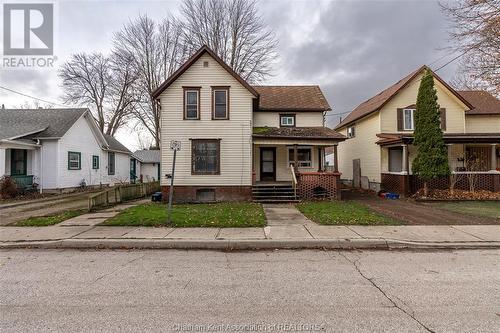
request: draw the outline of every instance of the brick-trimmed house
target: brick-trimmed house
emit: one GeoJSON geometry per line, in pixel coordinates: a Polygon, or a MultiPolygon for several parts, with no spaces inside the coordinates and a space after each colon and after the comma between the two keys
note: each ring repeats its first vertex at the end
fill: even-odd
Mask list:
{"type": "Polygon", "coordinates": [[[174,201],[181,202],[237,200],[287,201],[318,196],[339,198],[338,182],[340,175],[336,166],[331,172],[324,169],[324,152],[326,147],[335,146],[346,137],[323,126],[323,114],[331,108],[318,86],[252,86],[237,74],[210,49],[205,46],[199,50],[153,93],[161,105],[161,183],[165,199],[168,195],[169,180],[164,176],[172,172],[173,152],[170,148],[170,141],[176,140],[181,142],[181,150],[177,153],[174,189],[174,201]]]}
{"type": "MultiPolygon", "coordinates": [[[[345,180],[350,182],[356,187],[370,187],[375,190],[382,189],[408,195],[417,191],[422,187],[423,182],[412,174],[411,166],[417,150],[413,145],[413,117],[419,84],[426,66],[422,66],[393,85],[356,107],[335,129],[348,137],[340,144],[338,150],[340,165],[345,180]]],[[[470,165],[474,164],[474,172],[477,176],[477,189],[500,191],[500,101],[489,93],[482,91],[456,91],[437,75],[433,73],[441,115],[441,126],[448,149],[450,168],[454,174],[463,174],[455,188],[468,189],[468,181],[465,175],[471,171],[470,165]]],[[[450,184],[450,179],[439,179],[430,184],[431,188],[447,189],[450,184]]]]}
{"type": "Polygon", "coordinates": [[[119,183],[126,183],[130,181],[130,151],[116,139],[109,135],[103,135],[97,126],[89,110],[85,108],[49,109],[10,109],[0,108],[0,176],[10,176],[20,189],[36,189],[45,192],[60,192],[73,190],[83,185],[89,186],[112,185],[119,183]]]}

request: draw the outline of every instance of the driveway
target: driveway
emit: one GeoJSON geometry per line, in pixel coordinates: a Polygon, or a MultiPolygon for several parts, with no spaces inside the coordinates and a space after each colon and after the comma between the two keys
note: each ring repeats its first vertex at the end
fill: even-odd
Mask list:
{"type": "Polygon", "coordinates": [[[44,216],[57,214],[69,210],[73,210],[84,209],[88,207],[88,200],[89,192],[85,192],[83,193],[63,196],[59,196],[49,200],[35,200],[31,203],[14,206],[6,205],[4,206],[0,205],[0,225],[9,225],[33,216],[44,216]]]}
{"type": "Polygon", "coordinates": [[[255,326],[244,331],[261,332],[296,332],[300,330],[278,325],[315,325],[301,332],[498,332],[500,301],[497,288],[500,284],[499,250],[428,252],[379,252],[294,251],[222,252],[198,251],[134,251],[12,250],[0,252],[0,332],[30,332],[34,331],[57,332],[243,332],[229,326],[213,326],[209,331],[209,325],[265,325],[267,329],[255,326]]]}
{"type": "Polygon", "coordinates": [[[403,221],[410,225],[468,225],[475,224],[479,225],[486,224],[500,224],[500,219],[467,215],[440,209],[424,203],[419,203],[413,200],[409,199],[390,200],[380,198],[372,194],[351,190],[342,193],[344,200],[351,200],[359,202],[368,206],[374,210],[380,213],[403,221]]]}

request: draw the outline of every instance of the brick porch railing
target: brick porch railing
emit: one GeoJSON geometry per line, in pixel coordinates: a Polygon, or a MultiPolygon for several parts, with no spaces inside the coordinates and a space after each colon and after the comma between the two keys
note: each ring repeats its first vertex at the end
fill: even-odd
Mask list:
{"type": "Polygon", "coordinates": [[[340,173],[330,172],[301,172],[297,174],[297,188],[298,196],[302,199],[310,200],[311,199],[319,199],[324,198],[340,200],[340,173]]]}
{"type": "MultiPolygon", "coordinates": [[[[382,187],[384,190],[394,192],[405,195],[410,195],[416,193],[419,189],[423,188],[423,180],[416,176],[412,175],[403,175],[383,173],[382,176],[382,187]]],[[[479,173],[476,175],[477,179],[476,190],[485,190],[495,192],[500,192],[500,174],[496,173],[479,173]]],[[[450,185],[450,178],[439,178],[441,179],[436,179],[429,182],[429,189],[448,189],[450,185]]],[[[469,183],[465,172],[455,186],[456,189],[465,190],[469,190],[469,183]]]]}

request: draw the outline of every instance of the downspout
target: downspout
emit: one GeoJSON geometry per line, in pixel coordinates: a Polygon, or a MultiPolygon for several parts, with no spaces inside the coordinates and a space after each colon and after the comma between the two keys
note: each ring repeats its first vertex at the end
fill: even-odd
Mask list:
{"type": "Polygon", "coordinates": [[[42,150],[43,152],[41,145],[40,139],[37,139],[37,145],[40,145],[40,177],[39,175],[40,182],[39,187],[40,185],[40,194],[44,193],[43,192],[43,182],[42,178],[43,172],[43,155],[42,150]]]}

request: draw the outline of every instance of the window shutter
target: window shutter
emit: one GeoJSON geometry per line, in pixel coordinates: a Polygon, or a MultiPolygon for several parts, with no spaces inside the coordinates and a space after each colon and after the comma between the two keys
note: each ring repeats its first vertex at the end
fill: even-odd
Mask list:
{"type": "Polygon", "coordinates": [[[399,131],[403,131],[403,110],[402,108],[398,108],[397,111],[397,130],[399,131]]]}
{"type": "Polygon", "coordinates": [[[441,128],[444,132],[446,129],[446,109],[444,108],[440,108],[440,116],[441,124],[441,128]]]}

